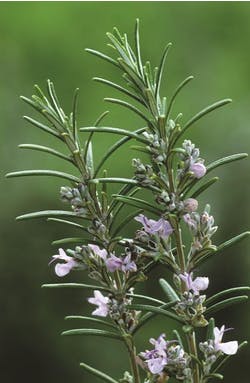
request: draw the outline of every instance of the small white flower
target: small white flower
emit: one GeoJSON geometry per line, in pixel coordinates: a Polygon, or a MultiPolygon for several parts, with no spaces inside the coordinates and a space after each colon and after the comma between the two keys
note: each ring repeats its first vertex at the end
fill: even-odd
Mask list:
{"type": "Polygon", "coordinates": [[[55,267],[55,272],[57,276],[62,277],[68,274],[73,268],[78,266],[78,264],[76,260],[72,257],[68,256],[65,251],[61,248],[59,250],[59,254],[53,255],[52,258],[51,262],[49,264],[56,260],[62,260],[65,262],[63,263],[57,263],[55,267]]]}
{"type": "Polygon", "coordinates": [[[220,329],[216,327],[214,329],[214,345],[215,351],[222,351],[224,354],[229,355],[235,355],[238,349],[238,343],[237,341],[233,341],[227,342],[222,343],[222,339],[225,331],[225,325],[223,325],[220,329]]]}
{"type": "Polygon", "coordinates": [[[179,274],[179,277],[185,282],[187,290],[192,290],[195,295],[199,295],[199,292],[207,289],[209,284],[209,280],[208,277],[198,277],[193,280],[193,273],[189,273],[185,272],[184,274],[179,274]]]}
{"type": "Polygon", "coordinates": [[[90,303],[98,306],[92,313],[92,315],[101,316],[101,317],[105,317],[108,315],[109,309],[108,305],[109,301],[109,298],[104,296],[103,295],[99,290],[94,290],[94,297],[88,298],[88,302],[90,303]]]}

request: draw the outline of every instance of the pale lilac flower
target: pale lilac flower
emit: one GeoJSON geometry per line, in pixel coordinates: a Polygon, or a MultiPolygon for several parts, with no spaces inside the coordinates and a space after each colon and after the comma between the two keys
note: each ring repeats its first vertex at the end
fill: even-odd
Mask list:
{"type": "Polygon", "coordinates": [[[53,258],[50,263],[58,259],[58,260],[62,260],[65,262],[63,263],[57,263],[55,267],[55,272],[57,276],[62,277],[68,274],[72,269],[78,265],[77,261],[73,258],[67,255],[65,251],[61,248],[59,250],[59,254],[53,255],[52,258],[53,258]]]}
{"type": "Polygon", "coordinates": [[[224,354],[229,355],[235,355],[238,349],[238,343],[237,341],[233,341],[227,342],[222,343],[222,338],[224,334],[225,330],[225,325],[223,325],[220,329],[216,327],[214,329],[214,345],[215,351],[222,351],[224,354]]]}
{"type": "Polygon", "coordinates": [[[113,272],[117,270],[121,270],[123,263],[122,259],[117,257],[113,254],[111,254],[111,256],[107,259],[106,259],[105,263],[108,270],[108,271],[113,272]]]}
{"type": "Polygon", "coordinates": [[[191,215],[187,213],[188,214],[184,214],[183,217],[184,222],[188,225],[189,229],[192,230],[196,231],[197,229],[197,223],[195,219],[193,219],[191,215]]]}
{"type": "Polygon", "coordinates": [[[189,171],[193,172],[194,176],[194,177],[198,179],[203,177],[206,173],[206,168],[204,164],[199,162],[193,163],[192,162],[189,168],[189,171]]]}
{"type": "Polygon", "coordinates": [[[164,354],[167,346],[167,343],[165,339],[166,334],[161,334],[157,339],[151,338],[150,338],[149,342],[153,345],[155,346],[155,350],[160,354],[164,354]]]}
{"type": "Polygon", "coordinates": [[[131,261],[131,256],[129,253],[123,260],[122,269],[121,267],[122,271],[127,272],[136,272],[137,270],[137,266],[135,262],[133,261],[131,261]]]}
{"type": "Polygon", "coordinates": [[[139,214],[139,216],[136,216],[134,219],[142,224],[146,233],[151,235],[156,234],[164,238],[168,237],[173,231],[173,229],[168,221],[162,218],[161,217],[158,221],[152,220],[154,219],[149,219],[145,216],[143,214],[139,214]]]}
{"type": "Polygon", "coordinates": [[[102,249],[102,251],[99,246],[92,244],[88,244],[88,246],[94,253],[95,254],[105,261],[107,257],[107,253],[106,249],[102,249]]]}
{"type": "Polygon", "coordinates": [[[166,364],[166,362],[165,358],[160,357],[156,358],[158,357],[154,358],[153,358],[146,361],[147,364],[149,369],[152,374],[158,374],[163,371],[164,368],[166,364]]]}
{"type": "Polygon", "coordinates": [[[98,290],[94,290],[94,297],[88,298],[88,302],[90,303],[98,306],[92,313],[92,315],[101,316],[101,317],[105,317],[108,315],[109,309],[108,302],[109,304],[109,299],[108,297],[104,297],[102,293],[98,290]]]}
{"type": "Polygon", "coordinates": [[[194,294],[195,295],[199,295],[199,292],[207,289],[209,284],[209,279],[206,277],[198,277],[193,280],[193,273],[189,273],[185,272],[184,274],[179,274],[179,276],[181,279],[181,280],[185,282],[187,290],[192,290],[194,294]]]}
{"type": "Polygon", "coordinates": [[[157,340],[156,338],[156,340],[152,338],[150,339],[150,343],[154,345],[156,347],[154,349],[149,351],[147,350],[143,352],[139,354],[144,358],[149,370],[153,374],[158,374],[162,372],[167,363],[167,357],[166,353],[167,343],[164,338],[165,338],[165,334],[161,334],[157,340]]]}
{"type": "Polygon", "coordinates": [[[120,270],[124,272],[133,272],[137,271],[137,267],[134,261],[131,261],[131,256],[130,254],[125,257],[124,259],[116,257],[114,254],[110,254],[112,255],[107,259],[106,259],[105,263],[108,270],[108,271],[113,272],[117,270],[120,270]]]}

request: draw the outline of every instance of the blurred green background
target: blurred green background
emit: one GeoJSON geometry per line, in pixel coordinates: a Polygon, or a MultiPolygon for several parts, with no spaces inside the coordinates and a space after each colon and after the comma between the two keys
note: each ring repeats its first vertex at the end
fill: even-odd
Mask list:
{"type": "MultiPolygon", "coordinates": [[[[33,92],[32,85],[37,83],[44,87],[47,78],[53,79],[66,112],[70,111],[74,87],[80,87],[79,123],[83,126],[92,124],[99,114],[108,108],[111,112],[105,124],[134,130],[143,126],[142,121],[117,106],[106,106],[102,97],[119,95],[114,91],[91,81],[92,76],[101,76],[120,82],[120,75],[111,66],[84,52],[85,46],[107,52],[105,33],[116,26],[132,38],[135,18],[140,17],[143,58],[157,65],[165,44],[170,41],[174,44],[169,58],[162,93],[169,96],[179,82],[192,73],[196,79],[180,95],[174,113],[184,112],[184,122],[203,107],[222,98],[231,97],[234,103],[203,119],[193,127],[188,136],[200,146],[203,156],[208,162],[232,153],[249,151],[250,57],[250,3],[224,2],[182,2],[58,2],[8,3],[0,2],[0,73],[1,159],[2,174],[14,170],[51,167],[60,170],[67,170],[64,164],[42,154],[16,149],[19,143],[55,144],[52,138],[25,123],[20,116],[35,114],[17,98],[21,94],[28,96],[33,92]]],[[[63,182],[44,178],[4,180],[2,176],[1,197],[1,285],[1,322],[0,359],[3,364],[0,374],[3,382],[78,383],[85,380],[96,382],[94,378],[84,373],[79,367],[79,361],[92,362],[97,367],[119,378],[127,361],[124,349],[118,344],[112,345],[110,341],[85,338],[64,338],[59,336],[61,330],[72,327],[62,319],[68,314],[82,314],[92,310],[86,302],[87,292],[40,289],[41,283],[59,280],[48,266],[49,258],[57,251],[51,247],[51,240],[72,234],[66,227],[44,221],[15,222],[14,217],[26,212],[61,207],[57,191],[63,182]]],[[[219,175],[221,181],[203,195],[200,205],[210,201],[216,221],[220,227],[215,239],[217,244],[247,229],[249,224],[249,161],[245,160],[217,170],[214,175],[219,175]]],[[[220,289],[249,283],[249,245],[246,241],[232,248],[201,269],[200,275],[208,275],[211,280],[209,294],[220,289]]],[[[218,324],[236,328],[227,338],[242,340],[249,337],[249,306],[244,304],[223,311],[216,319],[218,324]]],[[[237,381],[249,383],[249,354],[246,350],[234,358],[225,370],[225,380],[229,383],[237,381]]],[[[107,164],[110,175],[130,176],[131,170],[128,146],[107,164]]],[[[146,348],[148,338],[164,331],[171,336],[170,329],[173,324],[159,318],[138,335],[139,350],[146,348]]],[[[165,272],[158,268],[145,288],[151,296],[162,296],[156,280],[165,272]]],[[[94,143],[97,159],[113,139],[109,136],[98,136],[94,143]]],[[[66,281],[74,281],[75,274],[67,277],[66,281]]],[[[76,277],[79,281],[86,277],[77,273],[76,277]]],[[[126,231],[126,236],[134,226],[126,231]]]]}

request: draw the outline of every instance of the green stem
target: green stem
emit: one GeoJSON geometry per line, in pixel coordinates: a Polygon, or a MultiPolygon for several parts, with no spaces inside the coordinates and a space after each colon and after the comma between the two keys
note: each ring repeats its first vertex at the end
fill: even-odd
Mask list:
{"type": "Polygon", "coordinates": [[[133,383],[140,383],[140,376],[138,367],[136,359],[136,350],[133,339],[131,335],[126,333],[125,335],[124,333],[124,341],[128,350],[130,359],[131,368],[133,376],[133,383]]]}
{"type": "Polygon", "coordinates": [[[177,218],[175,222],[175,230],[174,232],[176,243],[177,252],[179,264],[181,271],[181,273],[184,273],[186,269],[185,260],[185,255],[183,249],[182,237],[181,232],[180,226],[177,218]]]}
{"type": "MultiPolygon", "coordinates": [[[[187,338],[188,345],[190,353],[196,357],[198,359],[197,349],[196,344],[195,331],[192,330],[192,332],[188,333],[187,338]]],[[[193,361],[194,365],[193,372],[193,383],[200,383],[199,368],[199,367],[196,361],[193,361]]]]}
{"type": "MultiPolygon", "coordinates": [[[[178,262],[180,267],[181,273],[184,273],[186,268],[185,261],[185,255],[183,249],[182,239],[180,226],[179,223],[179,219],[180,218],[176,217],[173,222],[174,226],[174,234],[176,243],[178,262]]],[[[171,155],[170,155],[165,163],[167,171],[169,182],[170,193],[176,194],[175,193],[175,188],[173,172],[172,165],[172,161],[173,159],[171,155]]],[[[184,289],[184,284],[182,284],[182,288],[184,289]]]]}

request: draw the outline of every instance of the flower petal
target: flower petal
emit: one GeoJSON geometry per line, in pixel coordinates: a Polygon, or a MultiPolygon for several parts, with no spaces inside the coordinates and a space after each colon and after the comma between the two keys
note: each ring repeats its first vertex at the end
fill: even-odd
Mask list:
{"type": "Polygon", "coordinates": [[[166,364],[165,360],[162,358],[161,357],[157,358],[151,359],[147,361],[148,367],[151,373],[154,374],[159,374],[164,368],[166,364]]]}
{"type": "Polygon", "coordinates": [[[209,284],[209,278],[207,277],[197,277],[192,283],[192,288],[193,290],[198,292],[207,289],[209,284]]]}
{"type": "Polygon", "coordinates": [[[238,349],[238,342],[236,341],[229,341],[231,342],[220,343],[218,347],[218,349],[222,351],[224,354],[228,355],[232,355],[236,354],[236,353],[238,349]]]}
{"type": "Polygon", "coordinates": [[[122,268],[123,263],[121,259],[112,254],[111,254],[110,258],[106,259],[105,263],[108,270],[108,271],[113,272],[122,268]]]}
{"type": "Polygon", "coordinates": [[[190,166],[189,170],[194,173],[195,178],[199,178],[198,179],[202,177],[206,174],[206,166],[205,168],[204,164],[200,163],[197,162],[197,163],[190,164],[192,165],[190,166]]]}
{"type": "Polygon", "coordinates": [[[106,249],[102,249],[102,251],[98,245],[90,244],[88,244],[88,247],[97,255],[104,260],[106,260],[107,256],[107,253],[106,249]]]}
{"type": "Polygon", "coordinates": [[[56,264],[55,268],[55,272],[57,276],[62,277],[66,275],[70,272],[71,268],[71,266],[67,263],[59,263],[57,264],[56,264]]]}

